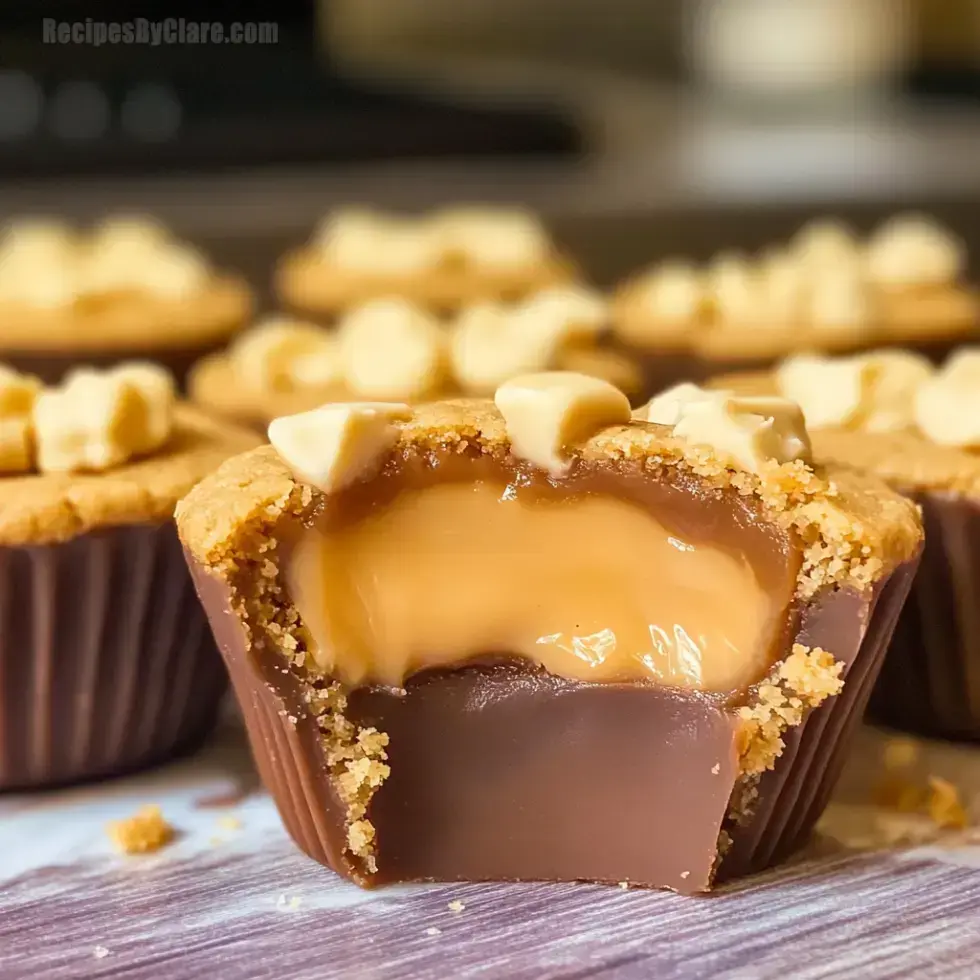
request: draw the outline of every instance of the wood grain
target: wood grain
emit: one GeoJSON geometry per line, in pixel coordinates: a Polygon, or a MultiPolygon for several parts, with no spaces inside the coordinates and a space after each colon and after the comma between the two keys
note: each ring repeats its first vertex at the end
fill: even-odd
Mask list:
{"type": "MultiPolygon", "coordinates": [[[[296,851],[283,833],[268,796],[257,792],[242,799],[234,788],[251,773],[239,736],[232,731],[196,760],[150,775],[97,788],[0,802],[0,978],[116,977],[179,980],[211,976],[225,980],[351,977],[428,980],[462,977],[541,978],[821,978],[975,978],[980,960],[980,847],[948,841],[902,852],[852,852],[835,836],[834,810],[807,860],[706,897],[684,898],[671,894],[581,885],[443,885],[398,887],[367,893],[343,882],[296,851]],[[137,858],[113,855],[103,833],[104,822],[156,801],[182,833],[175,845],[155,855],[137,858]],[[214,806],[223,794],[232,806],[214,806]]],[[[964,780],[980,774],[978,751],[935,747],[924,762],[964,780]]],[[[880,739],[864,737],[864,761],[852,764],[837,813],[853,821],[868,756],[880,751],[880,739]]]]}

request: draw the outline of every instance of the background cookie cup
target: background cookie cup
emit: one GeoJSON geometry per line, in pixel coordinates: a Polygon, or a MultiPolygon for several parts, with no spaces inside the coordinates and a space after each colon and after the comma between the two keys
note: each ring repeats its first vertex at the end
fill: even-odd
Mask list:
{"type": "Polygon", "coordinates": [[[966,281],[967,261],[964,244],[924,215],[905,214],[891,219],[862,241],[845,224],[827,220],[810,222],[790,242],[770,247],[756,256],[722,251],[704,266],[681,260],[667,260],[626,280],[615,296],[614,336],[621,347],[642,355],[649,385],[656,391],[684,379],[700,380],[728,372],[768,368],[783,358],[802,351],[844,354],[886,346],[911,348],[938,362],[980,328],[980,298],[974,285],[966,281]]]}
{"type": "Polygon", "coordinates": [[[829,359],[800,358],[786,363],[776,372],[722,376],[711,386],[750,394],[792,392],[808,414],[815,458],[875,474],[920,504],[927,533],[923,559],[869,706],[871,717],[888,725],[927,735],[968,740],[980,739],[980,484],[980,354],[968,349],[953,357],[937,372],[908,352],[879,352],[859,358],[829,359]]]}
{"type": "MultiPolygon", "coordinates": [[[[513,378],[490,399],[452,400],[420,406],[333,406],[273,423],[273,445],[231,459],[180,502],[176,518],[197,586],[228,664],[259,767],[291,835],[308,854],[363,886],[402,880],[536,879],[622,881],[691,892],[781,860],[807,837],[831,790],[917,563],[922,531],[914,505],[871,477],[806,464],[807,444],[798,409],[770,399],[771,418],[739,408],[687,419],[689,435],[681,435],[682,411],[670,425],[631,419],[626,398],[606,383],[565,371],[513,378]],[[640,658],[618,602],[644,609],[667,591],[670,635],[700,637],[698,653],[668,637],[640,658]],[[388,592],[395,619],[328,608],[367,572],[374,597],[388,592]],[[744,604],[764,611],[741,640],[709,650],[719,624],[705,595],[739,618],[744,604]],[[534,618],[541,609],[583,635],[598,623],[616,628],[581,637],[581,649],[601,650],[591,667],[534,618]],[[354,542],[379,514],[385,564],[379,576],[354,542]],[[303,559],[325,544],[323,568],[339,566],[339,578],[321,579],[303,559]],[[526,635],[499,638],[531,610],[526,635]],[[392,622],[429,637],[423,649],[392,622]],[[602,558],[598,578],[589,548],[598,541],[602,558]],[[561,530],[542,532],[538,519],[553,519],[561,530]],[[596,834],[596,821],[605,819],[616,833],[596,834]],[[658,549],[637,576],[634,561],[658,549]]],[[[642,619],[648,641],[661,617],[642,619]]]]}
{"type": "Polygon", "coordinates": [[[203,355],[222,346],[252,315],[253,293],[243,280],[211,268],[204,257],[147,219],[117,219],[82,235],[64,226],[29,222],[9,227],[0,244],[0,361],[54,384],[72,367],[83,364],[101,368],[132,359],[151,359],[165,366],[182,386],[189,367],[203,355]]]}
{"type": "Polygon", "coordinates": [[[159,762],[196,746],[211,728],[226,679],[184,565],[172,518],[175,501],[231,454],[255,444],[253,435],[213,422],[194,409],[172,403],[172,382],[158,369],[147,365],[109,373],[83,372],[60,389],[39,390],[35,382],[3,370],[0,381],[0,599],[0,790],[30,789],[112,775],[159,762]]]}
{"type": "Polygon", "coordinates": [[[282,307],[298,315],[329,323],[347,310],[379,297],[400,296],[437,315],[451,315],[467,305],[483,301],[515,302],[539,290],[575,279],[575,264],[559,253],[536,216],[522,209],[482,207],[461,207],[415,217],[356,210],[339,211],[327,216],[306,245],[283,256],[275,273],[275,290],[282,307]]]}
{"type": "Polygon", "coordinates": [[[642,387],[638,362],[600,345],[608,320],[607,304],[600,294],[580,286],[559,286],[538,293],[519,304],[481,304],[465,308],[455,319],[444,323],[414,303],[393,298],[375,300],[344,314],[334,330],[283,316],[268,317],[240,335],[226,350],[206,357],[192,369],[188,386],[191,400],[213,414],[264,431],[270,421],[332,402],[391,400],[416,403],[457,395],[486,394],[512,375],[550,368],[573,370],[608,380],[633,398],[642,387]]]}

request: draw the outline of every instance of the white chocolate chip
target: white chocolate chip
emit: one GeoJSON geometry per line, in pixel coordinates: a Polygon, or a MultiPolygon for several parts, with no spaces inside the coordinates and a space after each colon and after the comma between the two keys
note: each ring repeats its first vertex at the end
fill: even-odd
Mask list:
{"type": "Polygon", "coordinates": [[[764,256],[759,267],[762,278],[762,309],[760,313],[760,325],[779,327],[793,326],[802,320],[809,291],[809,283],[805,268],[793,253],[776,249],[764,256]]]}
{"type": "Polygon", "coordinates": [[[26,472],[31,469],[33,462],[34,445],[32,415],[33,406],[40,388],[40,382],[34,377],[21,374],[0,364],[0,472],[7,473],[26,472]]]}
{"type": "Polygon", "coordinates": [[[327,217],[315,236],[315,245],[324,261],[340,270],[358,274],[385,276],[409,276],[424,273],[438,265],[440,258],[440,243],[425,223],[416,219],[378,214],[362,209],[351,209],[337,212],[327,217]]]}
{"type": "Polygon", "coordinates": [[[542,291],[532,296],[513,310],[514,329],[519,331],[554,330],[562,343],[595,339],[606,327],[609,317],[608,303],[601,294],[582,286],[569,285],[556,287],[542,291]]]}
{"type": "Polygon", "coordinates": [[[473,394],[490,394],[510,378],[543,370],[549,367],[560,346],[561,334],[546,323],[544,330],[540,321],[517,325],[512,311],[494,304],[480,304],[463,310],[450,333],[450,360],[453,374],[461,387],[473,394]]]}
{"type": "Polygon", "coordinates": [[[831,358],[809,355],[801,355],[788,359],[777,369],[776,376],[781,393],[799,403],[810,428],[838,427],[880,432],[900,430],[911,425],[916,390],[932,373],[932,367],[925,358],[909,352],[884,350],[846,358],[831,358]]]}
{"type": "Polygon", "coordinates": [[[814,355],[797,355],[787,359],[776,369],[776,380],[782,394],[799,405],[810,428],[849,427],[858,421],[870,396],[873,374],[869,365],[859,358],[830,358],[814,355]]]}
{"type": "Polygon", "coordinates": [[[623,393],[606,381],[573,372],[546,372],[513,378],[499,387],[494,400],[504,419],[514,455],[527,460],[555,475],[566,472],[571,463],[568,449],[585,441],[606,427],[629,422],[631,416],[629,402],[623,393]]]}
{"type": "Polygon", "coordinates": [[[756,323],[766,307],[766,282],[760,270],[743,257],[735,254],[727,255],[723,254],[714,260],[708,269],[707,282],[711,305],[720,323],[724,325],[742,326],[756,323]]]}
{"type": "Polygon", "coordinates": [[[146,264],[138,284],[149,292],[166,299],[181,300],[200,292],[209,279],[210,269],[208,262],[198,251],[182,246],[174,246],[160,252],[146,264]]]}
{"type": "Polygon", "coordinates": [[[814,272],[805,319],[811,326],[822,331],[860,331],[873,325],[874,319],[873,295],[860,267],[853,264],[835,264],[814,272]]]}
{"type": "Polygon", "coordinates": [[[800,407],[789,400],[775,397],[731,397],[688,403],[672,434],[695,445],[709,446],[720,457],[730,459],[750,472],[758,472],[771,463],[781,464],[797,460],[809,462],[811,453],[809,437],[800,407]]]}
{"type": "Polygon", "coordinates": [[[696,321],[704,311],[708,290],[705,278],[693,264],[677,260],[661,263],[638,283],[638,301],[647,315],[665,323],[680,324],[696,321]]]}
{"type": "Polygon", "coordinates": [[[962,275],[966,264],[965,247],[960,240],[926,216],[912,214],[895,217],[880,228],[870,240],[866,257],[867,272],[872,282],[886,289],[933,287],[952,284],[962,275]]]}
{"type": "Polygon", "coordinates": [[[807,224],[795,235],[789,248],[802,267],[812,274],[834,270],[842,270],[861,265],[861,249],[859,241],[847,225],[835,219],[818,219],[807,224]]]}
{"type": "Polygon", "coordinates": [[[686,406],[698,402],[715,400],[729,396],[728,392],[707,390],[689,382],[683,382],[658,394],[636,413],[638,417],[648,422],[670,426],[675,426],[682,416],[686,406]]]}
{"type": "Polygon", "coordinates": [[[966,349],[955,354],[938,373],[920,385],[916,394],[914,409],[915,424],[924,435],[938,445],[953,446],[972,449],[980,447],[980,349],[966,349]]]}
{"type": "Polygon", "coordinates": [[[930,361],[922,355],[913,352],[900,350],[880,350],[863,355],[862,359],[871,371],[870,397],[864,409],[861,425],[862,430],[870,432],[884,432],[897,431],[908,428],[914,424],[915,401],[919,388],[933,377],[935,370],[930,361]]]}
{"type": "Polygon", "coordinates": [[[156,449],[169,435],[172,424],[172,405],[164,402],[163,383],[156,373],[159,369],[149,365],[132,365],[104,372],[81,368],[69,375],[61,387],[44,391],[36,398],[33,415],[36,436],[38,468],[43,472],[101,471],[123,463],[135,455],[156,449]]]}
{"type": "Polygon", "coordinates": [[[354,392],[367,398],[415,401],[430,395],[444,383],[447,369],[448,337],[433,317],[406,301],[398,299],[379,299],[352,311],[341,323],[338,330],[341,362],[346,385],[354,392]]]}
{"type": "Polygon", "coordinates": [[[342,366],[337,339],[321,327],[283,317],[270,317],[238,337],[229,349],[229,357],[237,376],[248,386],[256,390],[287,391],[297,387],[340,384],[342,377],[342,366]]]}
{"type": "Polygon", "coordinates": [[[141,426],[133,425],[130,431],[130,455],[137,455],[149,453],[163,445],[169,439],[173,426],[173,418],[177,397],[176,386],[172,374],[160,365],[150,362],[133,361],[124,363],[107,371],[108,377],[118,379],[133,386],[142,394],[145,406],[145,416],[141,426]]]}
{"type": "Polygon", "coordinates": [[[311,411],[273,420],[268,427],[269,440],[280,456],[298,479],[329,493],[373,476],[381,466],[385,456],[399,438],[399,428],[394,423],[411,419],[413,413],[408,405],[393,403],[334,403],[311,411]]]}
{"type": "Polygon", "coordinates": [[[154,219],[144,215],[118,215],[107,219],[95,228],[92,240],[93,249],[135,248],[143,252],[154,251],[165,247],[170,241],[170,236],[165,226],[154,219]]]}
{"type": "Polygon", "coordinates": [[[546,261],[550,252],[550,243],[547,233],[535,216],[523,210],[485,207],[461,207],[443,211],[433,216],[430,225],[433,237],[438,241],[441,254],[448,260],[460,260],[475,267],[493,271],[503,271],[533,267],[546,261]]]}

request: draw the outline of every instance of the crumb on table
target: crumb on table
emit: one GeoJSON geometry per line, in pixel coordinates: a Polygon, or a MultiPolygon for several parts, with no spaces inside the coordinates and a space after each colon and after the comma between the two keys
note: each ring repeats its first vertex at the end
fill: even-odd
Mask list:
{"type": "Polygon", "coordinates": [[[900,736],[889,738],[883,749],[883,761],[885,769],[893,772],[898,770],[907,769],[913,765],[919,757],[921,752],[919,744],[912,738],[900,736]]]}
{"type": "Polygon", "coordinates": [[[968,823],[966,811],[960,799],[959,791],[955,785],[941,777],[929,776],[929,792],[927,806],[930,818],[941,828],[962,829],[966,827],[968,823]]]}
{"type": "Polygon", "coordinates": [[[458,900],[452,900],[447,904],[448,909],[453,912],[460,912],[465,909],[465,905],[462,901],[458,900]]]}
{"type": "Polygon", "coordinates": [[[128,854],[147,853],[155,851],[167,845],[174,837],[174,829],[163,816],[158,805],[144,805],[133,816],[108,824],[107,833],[114,846],[121,852],[128,854]]]}

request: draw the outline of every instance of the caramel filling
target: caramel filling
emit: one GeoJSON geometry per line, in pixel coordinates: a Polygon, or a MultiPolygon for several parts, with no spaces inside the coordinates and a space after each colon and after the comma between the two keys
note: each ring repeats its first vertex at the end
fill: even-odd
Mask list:
{"type": "Polygon", "coordinates": [[[311,637],[314,656],[324,672],[351,686],[377,684],[399,687],[415,672],[495,656],[524,657],[563,678],[596,682],[644,681],[691,690],[730,691],[758,681],[772,662],[786,622],[789,596],[764,587],[745,552],[678,537],[642,505],[610,495],[590,493],[527,497],[509,483],[482,480],[405,490],[386,503],[341,526],[305,528],[289,555],[287,574],[293,599],[311,637]]]}

